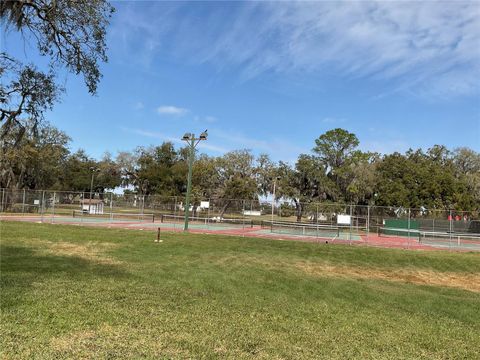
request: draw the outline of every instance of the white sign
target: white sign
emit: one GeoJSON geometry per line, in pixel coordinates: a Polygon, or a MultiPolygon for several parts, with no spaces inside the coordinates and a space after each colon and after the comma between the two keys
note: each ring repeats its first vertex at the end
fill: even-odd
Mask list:
{"type": "Polygon", "coordinates": [[[244,210],[243,213],[243,215],[250,216],[262,216],[261,211],[249,210],[244,210]]]}
{"type": "Polygon", "coordinates": [[[39,205],[40,204],[40,200],[34,200],[34,205],[39,205]]]}
{"type": "Polygon", "coordinates": [[[350,225],[351,221],[351,216],[349,215],[337,215],[337,224],[346,225],[350,225]]]}
{"type": "Polygon", "coordinates": [[[208,209],[209,207],[209,201],[201,201],[200,206],[201,209],[208,209]]]}

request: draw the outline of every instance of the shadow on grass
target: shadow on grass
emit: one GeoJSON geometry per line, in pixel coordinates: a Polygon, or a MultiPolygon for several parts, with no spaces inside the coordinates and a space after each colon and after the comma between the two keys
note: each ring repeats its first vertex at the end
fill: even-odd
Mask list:
{"type": "Polygon", "coordinates": [[[34,283],[40,283],[55,280],[65,281],[65,283],[79,281],[86,282],[100,278],[119,280],[129,276],[129,275],[121,265],[100,263],[96,261],[83,258],[76,256],[66,256],[47,254],[40,254],[29,248],[18,246],[0,245],[0,287],[2,294],[2,307],[13,306],[19,303],[23,297],[22,295],[34,290],[34,283]]]}

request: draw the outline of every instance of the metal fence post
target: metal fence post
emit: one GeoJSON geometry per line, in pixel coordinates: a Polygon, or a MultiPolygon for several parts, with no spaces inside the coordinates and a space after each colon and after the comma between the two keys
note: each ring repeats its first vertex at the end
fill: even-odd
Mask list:
{"type": "Polygon", "coordinates": [[[173,217],[174,230],[176,227],[176,223],[177,207],[177,196],[175,196],[174,199],[174,219],[173,217]]]}
{"type": "Polygon", "coordinates": [[[42,195],[41,210],[41,222],[43,223],[44,218],[45,204],[44,206],[45,200],[45,191],[42,191],[42,195]]]}
{"type": "Polygon", "coordinates": [[[26,194],[26,190],[24,187],[23,191],[22,206],[22,215],[26,214],[25,213],[25,206],[26,194]]]}
{"type": "Polygon", "coordinates": [[[110,196],[110,222],[112,222],[113,218],[113,194],[111,191],[110,196]]]}
{"type": "Polygon", "coordinates": [[[83,223],[84,219],[84,214],[85,216],[83,208],[84,204],[85,196],[84,197],[85,193],[83,191],[82,193],[81,209],[80,213],[81,215],[80,222],[83,223]]]}
{"type": "MultiPolygon", "coordinates": [[[[242,200],[242,228],[245,229],[245,200],[242,200]]],[[[244,237],[244,232],[241,234],[243,234],[242,236],[244,237]]]]}
{"type": "Polygon", "coordinates": [[[452,239],[453,221],[452,210],[450,210],[449,213],[449,247],[453,246],[452,245],[452,239]]]}
{"type": "Polygon", "coordinates": [[[55,212],[55,207],[56,197],[56,193],[55,191],[53,197],[52,212],[52,216],[51,220],[52,224],[54,222],[55,212]]]}
{"type": "Polygon", "coordinates": [[[407,231],[408,237],[407,245],[409,249],[410,246],[411,237],[410,239],[411,220],[411,208],[409,208],[408,211],[408,218],[407,225],[408,233],[407,231]]]}
{"type": "Polygon", "coordinates": [[[370,205],[367,205],[367,220],[366,233],[367,231],[366,235],[366,239],[368,242],[369,235],[370,229],[369,231],[370,223],[370,205]]]}
{"type": "Polygon", "coordinates": [[[351,246],[352,236],[352,212],[353,208],[352,210],[353,205],[351,203],[350,208],[350,221],[349,238],[350,244],[351,246]]]}

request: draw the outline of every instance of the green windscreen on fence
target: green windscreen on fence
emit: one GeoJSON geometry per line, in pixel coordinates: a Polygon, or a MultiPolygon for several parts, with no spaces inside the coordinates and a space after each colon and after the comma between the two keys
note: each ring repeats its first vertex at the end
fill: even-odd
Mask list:
{"type": "Polygon", "coordinates": [[[406,229],[413,230],[409,237],[417,237],[418,235],[419,225],[418,221],[414,220],[402,219],[385,219],[384,229],[385,235],[407,236],[403,230],[406,229]],[[395,231],[396,229],[400,229],[399,231],[395,231]]]}

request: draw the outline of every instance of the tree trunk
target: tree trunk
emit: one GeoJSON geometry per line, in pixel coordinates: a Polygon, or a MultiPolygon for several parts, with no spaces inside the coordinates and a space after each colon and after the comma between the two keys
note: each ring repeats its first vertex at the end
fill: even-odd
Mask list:
{"type": "Polygon", "coordinates": [[[296,209],[296,220],[297,222],[301,222],[302,217],[303,213],[303,207],[301,203],[299,201],[295,200],[294,201],[296,209]]]}
{"type": "Polygon", "coordinates": [[[220,216],[220,218],[224,218],[223,217],[228,207],[230,206],[231,200],[227,200],[221,211],[220,216]]]}

